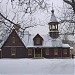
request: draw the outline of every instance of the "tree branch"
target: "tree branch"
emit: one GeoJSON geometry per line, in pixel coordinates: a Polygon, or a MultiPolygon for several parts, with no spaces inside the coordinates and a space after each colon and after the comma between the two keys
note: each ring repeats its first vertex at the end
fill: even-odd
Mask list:
{"type": "Polygon", "coordinates": [[[3,15],[0,13],[1,16],[6,20],[12,24],[13,24],[14,29],[15,28],[19,28],[24,29],[22,28],[21,28],[19,24],[15,24],[15,23],[8,19],[3,15]]]}
{"type": "Polygon", "coordinates": [[[2,14],[0,12],[0,14],[4,19],[13,24],[16,25],[15,23],[8,19],[2,14]]]}
{"type": "Polygon", "coordinates": [[[67,0],[62,0],[68,4],[72,5],[72,3],[71,2],[67,0]]]}
{"type": "MultiPolygon", "coordinates": [[[[17,27],[22,29],[22,30],[26,30],[27,28],[34,27],[34,26],[28,26],[28,27],[22,28],[20,26],[19,24],[16,24],[10,20],[6,18],[5,16],[0,13],[1,16],[6,20],[9,22],[12,23],[15,28],[17,29],[17,27]]],[[[36,26],[36,25],[35,25],[36,26]]]]}
{"type": "Polygon", "coordinates": [[[73,0],[69,1],[67,0],[63,0],[64,2],[72,6],[74,12],[75,14],[75,1],[73,0]],[[71,3],[71,1],[72,1],[72,2],[71,3]]]}

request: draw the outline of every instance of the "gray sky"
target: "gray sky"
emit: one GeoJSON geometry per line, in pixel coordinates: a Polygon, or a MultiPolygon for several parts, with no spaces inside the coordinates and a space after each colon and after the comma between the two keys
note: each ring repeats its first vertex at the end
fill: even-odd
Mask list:
{"type": "MultiPolygon", "coordinates": [[[[44,25],[44,26],[39,26],[39,25],[34,27],[34,28],[30,28],[26,30],[29,31],[29,33],[31,33],[31,34],[37,34],[37,33],[40,33],[40,34],[48,34],[49,31],[49,29],[48,29],[48,23],[50,21],[50,17],[51,17],[52,2],[53,3],[54,11],[55,11],[55,15],[56,15],[56,17],[59,17],[59,15],[62,15],[59,13],[59,10],[60,12],[62,11],[60,10],[63,7],[63,0],[46,0],[50,6],[51,6],[48,8],[49,12],[46,12],[46,11],[39,11],[37,13],[35,13],[32,15],[32,18],[34,18],[35,22],[37,22],[38,24],[40,23],[41,25],[44,25]],[[58,14],[59,13],[59,14],[58,14]],[[40,20],[41,20],[41,21],[40,20]]],[[[9,8],[7,10],[8,13],[5,13],[5,14],[9,14],[10,19],[12,18],[13,15],[12,10],[10,10],[12,7],[10,6],[11,3],[9,2],[8,6],[7,7],[9,8]]],[[[0,8],[3,11],[3,13],[6,11],[5,7],[6,8],[5,3],[6,3],[6,0],[3,1],[3,3],[1,3],[0,8]]],[[[26,18],[24,18],[24,21],[26,18]]],[[[13,21],[16,22],[16,20],[13,21]]],[[[18,16],[20,16],[19,14],[18,16]]],[[[15,12],[15,10],[14,11],[15,12]]],[[[17,1],[17,0],[16,1],[17,1]]],[[[18,18],[18,17],[17,17],[18,18]]],[[[30,24],[30,23],[29,23],[30,24]]],[[[33,23],[32,24],[33,24],[33,23]]]]}
{"type": "MultiPolygon", "coordinates": [[[[48,26],[48,22],[50,21],[51,13],[48,15],[46,14],[48,13],[45,13],[41,14],[42,19],[41,17],[42,21],[43,20],[42,22],[44,23],[45,22],[45,25],[43,26],[37,26],[33,28],[30,28],[28,29],[31,34],[38,34],[36,33],[43,34],[48,34],[49,31],[48,26]],[[46,22],[44,21],[46,20],[46,22]]],[[[59,9],[59,12],[62,7],[63,9],[63,0],[47,0],[51,6],[53,1],[53,5],[56,17],[58,17],[59,16],[58,11],[59,9]]],[[[51,8],[48,9],[50,9],[50,13],[51,12],[51,8]]],[[[39,15],[38,13],[37,17],[39,15]]]]}

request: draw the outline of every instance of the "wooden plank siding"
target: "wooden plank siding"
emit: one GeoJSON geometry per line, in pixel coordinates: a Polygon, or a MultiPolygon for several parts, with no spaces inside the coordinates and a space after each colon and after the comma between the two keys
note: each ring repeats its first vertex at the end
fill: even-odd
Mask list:
{"type": "Polygon", "coordinates": [[[33,58],[34,56],[34,48],[28,48],[26,54],[28,59],[29,58],[33,58]],[[28,50],[31,49],[32,50],[32,54],[30,55],[28,55],[28,50]]]}
{"type": "Polygon", "coordinates": [[[58,55],[54,55],[54,49],[56,48],[49,48],[49,55],[46,55],[46,49],[48,48],[44,48],[42,52],[43,52],[43,57],[48,58],[53,58],[62,57],[60,58],[65,57],[70,57],[70,52],[69,48],[64,48],[66,49],[62,48],[58,48],[58,55]],[[64,50],[67,49],[67,54],[64,54],[63,51],[64,50]]]}
{"type": "Polygon", "coordinates": [[[1,50],[0,52],[0,59],[1,57],[1,50]]]}
{"type": "MultiPolygon", "coordinates": [[[[41,48],[42,50],[42,57],[47,58],[59,58],[60,57],[61,58],[66,57],[70,57],[69,50],[69,48],[41,48]],[[58,55],[54,55],[54,49],[58,49],[58,55]],[[46,55],[46,50],[49,49],[49,55],[46,55]],[[63,51],[64,50],[67,49],[67,54],[64,54],[63,51]]],[[[28,55],[28,58],[34,58],[34,52],[36,51],[33,51],[37,49],[35,48],[29,48],[32,49],[32,55],[28,55]]],[[[27,54],[28,54],[28,53],[27,52],[27,54]]],[[[41,56],[40,57],[41,59],[41,56]]]]}
{"type": "Polygon", "coordinates": [[[22,41],[18,35],[15,30],[13,30],[3,45],[1,49],[2,49],[2,58],[21,58],[26,57],[26,48],[22,41]],[[11,55],[11,48],[16,48],[16,54],[15,55],[11,55]],[[14,40],[13,38],[14,36],[14,40]]]}
{"type": "Polygon", "coordinates": [[[33,38],[34,46],[35,47],[28,48],[27,49],[18,35],[15,30],[13,30],[7,39],[4,43],[2,47],[1,48],[0,55],[0,59],[1,57],[4,58],[33,58],[38,57],[42,58],[40,57],[49,58],[55,58],[62,57],[60,58],[65,57],[70,57],[70,48],[69,48],[63,47],[65,48],[59,47],[52,47],[44,48],[46,47],[42,48],[43,47],[39,48],[40,45],[41,47],[42,46],[42,42],[44,41],[42,37],[38,34],[33,38]],[[35,43],[39,40],[39,44],[35,43]],[[35,44],[36,46],[37,44],[38,48],[34,48],[36,47],[35,44]],[[65,52],[66,50],[67,52],[68,53],[65,52]],[[38,40],[36,39],[39,38],[38,40]]]}
{"type": "Polygon", "coordinates": [[[68,48],[63,48],[62,51],[62,57],[70,57],[70,49],[68,48]],[[67,54],[64,54],[64,50],[67,50],[67,54]]]}

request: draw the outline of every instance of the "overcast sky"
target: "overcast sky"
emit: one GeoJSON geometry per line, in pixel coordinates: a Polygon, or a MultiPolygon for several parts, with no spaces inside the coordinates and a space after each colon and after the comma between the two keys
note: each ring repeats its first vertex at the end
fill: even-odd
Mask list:
{"type": "MultiPolygon", "coordinates": [[[[37,26],[33,28],[30,28],[28,29],[30,34],[31,33],[31,34],[36,34],[39,33],[39,34],[48,34],[49,31],[49,29],[48,29],[48,23],[50,21],[51,14],[48,15],[46,15],[46,13],[45,14],[44,13],[39,15],[39,16],[43,17],[41,19],[43,19],[43,24],[45,22],[45,20],[47,20],[44,26],[37,26]]],[[[60,11],[60,8],[63,8],[63,0],[46,0],[49,1],[49,4],[52,5],[52,2],[53,2],[53,7],[55,12],[55,14],[57,18],[59,16],[58,9],[60,11]]],[[[49,8],[51,13],[51,8],[49,8]]],[[[38,15],[38,14],[37,15],[38,15]]]]}
{"type": "MultiPolygon", "coordinates": [[[[49,12],[43,11],[39,12],[38,10],[38,12],[33,14],[32,17],[34,17],[34,20],[39,24],[40,22],[41,26],[39,25],[32,28],[27,29],[28,32],[29,30],[29,33],[34,34],[38,34],[36,33],[43,34],[48,34],[49,30],[48,27],[48,23],[50,20],[52,7],[52,3],[53,3],[53,7],[55,12],[56,17],[59,17],[61,14],[61,10],[63,7],[63,0],[46,0],[50,7],[48,9],[49,12]],[[59,11],[60,11],[60,12],[59,13],[59,11]],[[38,21],[38,19],[39,19],[39,20],[38,21]],[[42,25],[43,25],[43,26],[42,27],[42,25]]],[[[7,9],[8,13],[7,13],[9,16],[11,21],[11,17],[14,16],[12,14],[14,13],[10,12],[13,10],[9,10],[11,9],[10,3],[11,4],[9,1],[8,7],[9,9],[7,9]]],[[[0,7],[1,5],[0,9],[4,12],[6,11],[5,7],[7,6],[5,6],[6,0],[4,0],[3,3],[1,3],[0,7]]],[[[5,12],[5,14],[6,14],[6,13],[5,12]]],[[[18,14],[18,16],[19,16],[19,15],[18,14]]],[[[26,18],[25,17],[25,19],[26,19],[26,18]]],[[[58,18],[57,19],[58,21],[58,18]]],[[[15,22],[15,21],[14,20],[14,22],[15,22]]]]}

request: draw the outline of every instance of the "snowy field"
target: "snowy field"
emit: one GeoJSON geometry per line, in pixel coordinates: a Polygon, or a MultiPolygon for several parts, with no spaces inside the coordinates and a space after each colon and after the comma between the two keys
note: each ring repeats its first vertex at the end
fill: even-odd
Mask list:
{"type": "Polygon", "coordinates": [[[39,75],[37,74],[42,75],[75,75],[75,70],[74,72],[75,66],[75,59],[0,59],[0,75],[39,75]]]}

